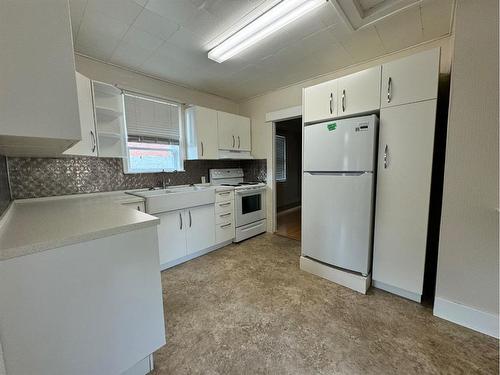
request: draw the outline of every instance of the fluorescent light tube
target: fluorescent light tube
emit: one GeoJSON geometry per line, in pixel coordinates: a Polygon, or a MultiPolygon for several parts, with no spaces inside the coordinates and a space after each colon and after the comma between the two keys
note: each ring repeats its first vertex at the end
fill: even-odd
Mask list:
{"type": "Polygon", "coordinates": [[[282,1],[255,19],[208,52],[208,58],[220,63],[234,56],[280,29],[326,2],[328,0],[282,0],[282,1]]]}

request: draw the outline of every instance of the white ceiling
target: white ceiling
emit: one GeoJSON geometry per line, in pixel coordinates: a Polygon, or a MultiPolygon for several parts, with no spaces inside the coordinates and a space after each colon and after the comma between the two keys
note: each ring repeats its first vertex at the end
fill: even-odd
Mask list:
{"type": "MultiPolygon", "coordinates": [[[[221,64],[212,61],[207,58],[207,52],[228,30],[244,18],[248,19],[253,14],[277,0],[70,0],[71,15],[75,48],[78,53],[155,76],[168,81],[195,88],[235,100],[240,100],[398,50],[445,35],[450,33],[453,4],[454,0],[424,0],[409,8],[356,31],[352,31],[333,6],[327,3],[311,13],[281,30],[239,55],[221,64]]],[[[396,2],[402,0],[351,0],[364,10],[383,5],[384,1],[396,2]]]]}

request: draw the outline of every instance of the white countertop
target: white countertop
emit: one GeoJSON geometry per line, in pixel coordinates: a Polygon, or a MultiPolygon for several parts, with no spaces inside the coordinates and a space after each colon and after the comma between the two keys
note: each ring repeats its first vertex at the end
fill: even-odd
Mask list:
{"type": "Polygon", "coordinates": [[[142,198],[124,194],[124,192],[111,194],[92,195],[88,194],[79,196],[18,200],[13,202],[0,221],[0,261],[72,244],[104,237],[158,224],[160,219],[120,204],[142,201],[142,198]]]}

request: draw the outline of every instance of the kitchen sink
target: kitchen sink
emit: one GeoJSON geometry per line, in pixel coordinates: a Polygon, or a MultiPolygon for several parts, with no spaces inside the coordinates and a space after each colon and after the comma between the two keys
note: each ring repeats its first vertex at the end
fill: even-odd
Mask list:
{"type": "Polygon", "coordinates": [[[162,189],[133,192],[131,194],[146,198],[146,212],[152,214],[187,208],[190,207],[214,203],[215,201],[215,189],[211,186],[198,186],[188,186],[170,187],[166,189],[162,189]]]}

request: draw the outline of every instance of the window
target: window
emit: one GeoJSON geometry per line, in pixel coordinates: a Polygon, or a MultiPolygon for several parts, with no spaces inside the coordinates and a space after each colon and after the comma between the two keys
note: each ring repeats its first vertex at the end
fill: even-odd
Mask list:
{"type": "Polygon", "coordinates": [[[125,173],[140,173],[182,170],[181,129],[181,104],[126,93],[124,98],[125,104],[125,115],[127,134],[127,156],[124,163],[125,173]]]}
{"type": "Polygon", "coordinates": [[[276,147],[276,182],[286,182],[286,136],[276,135],[275,139],[276,147]]]}

